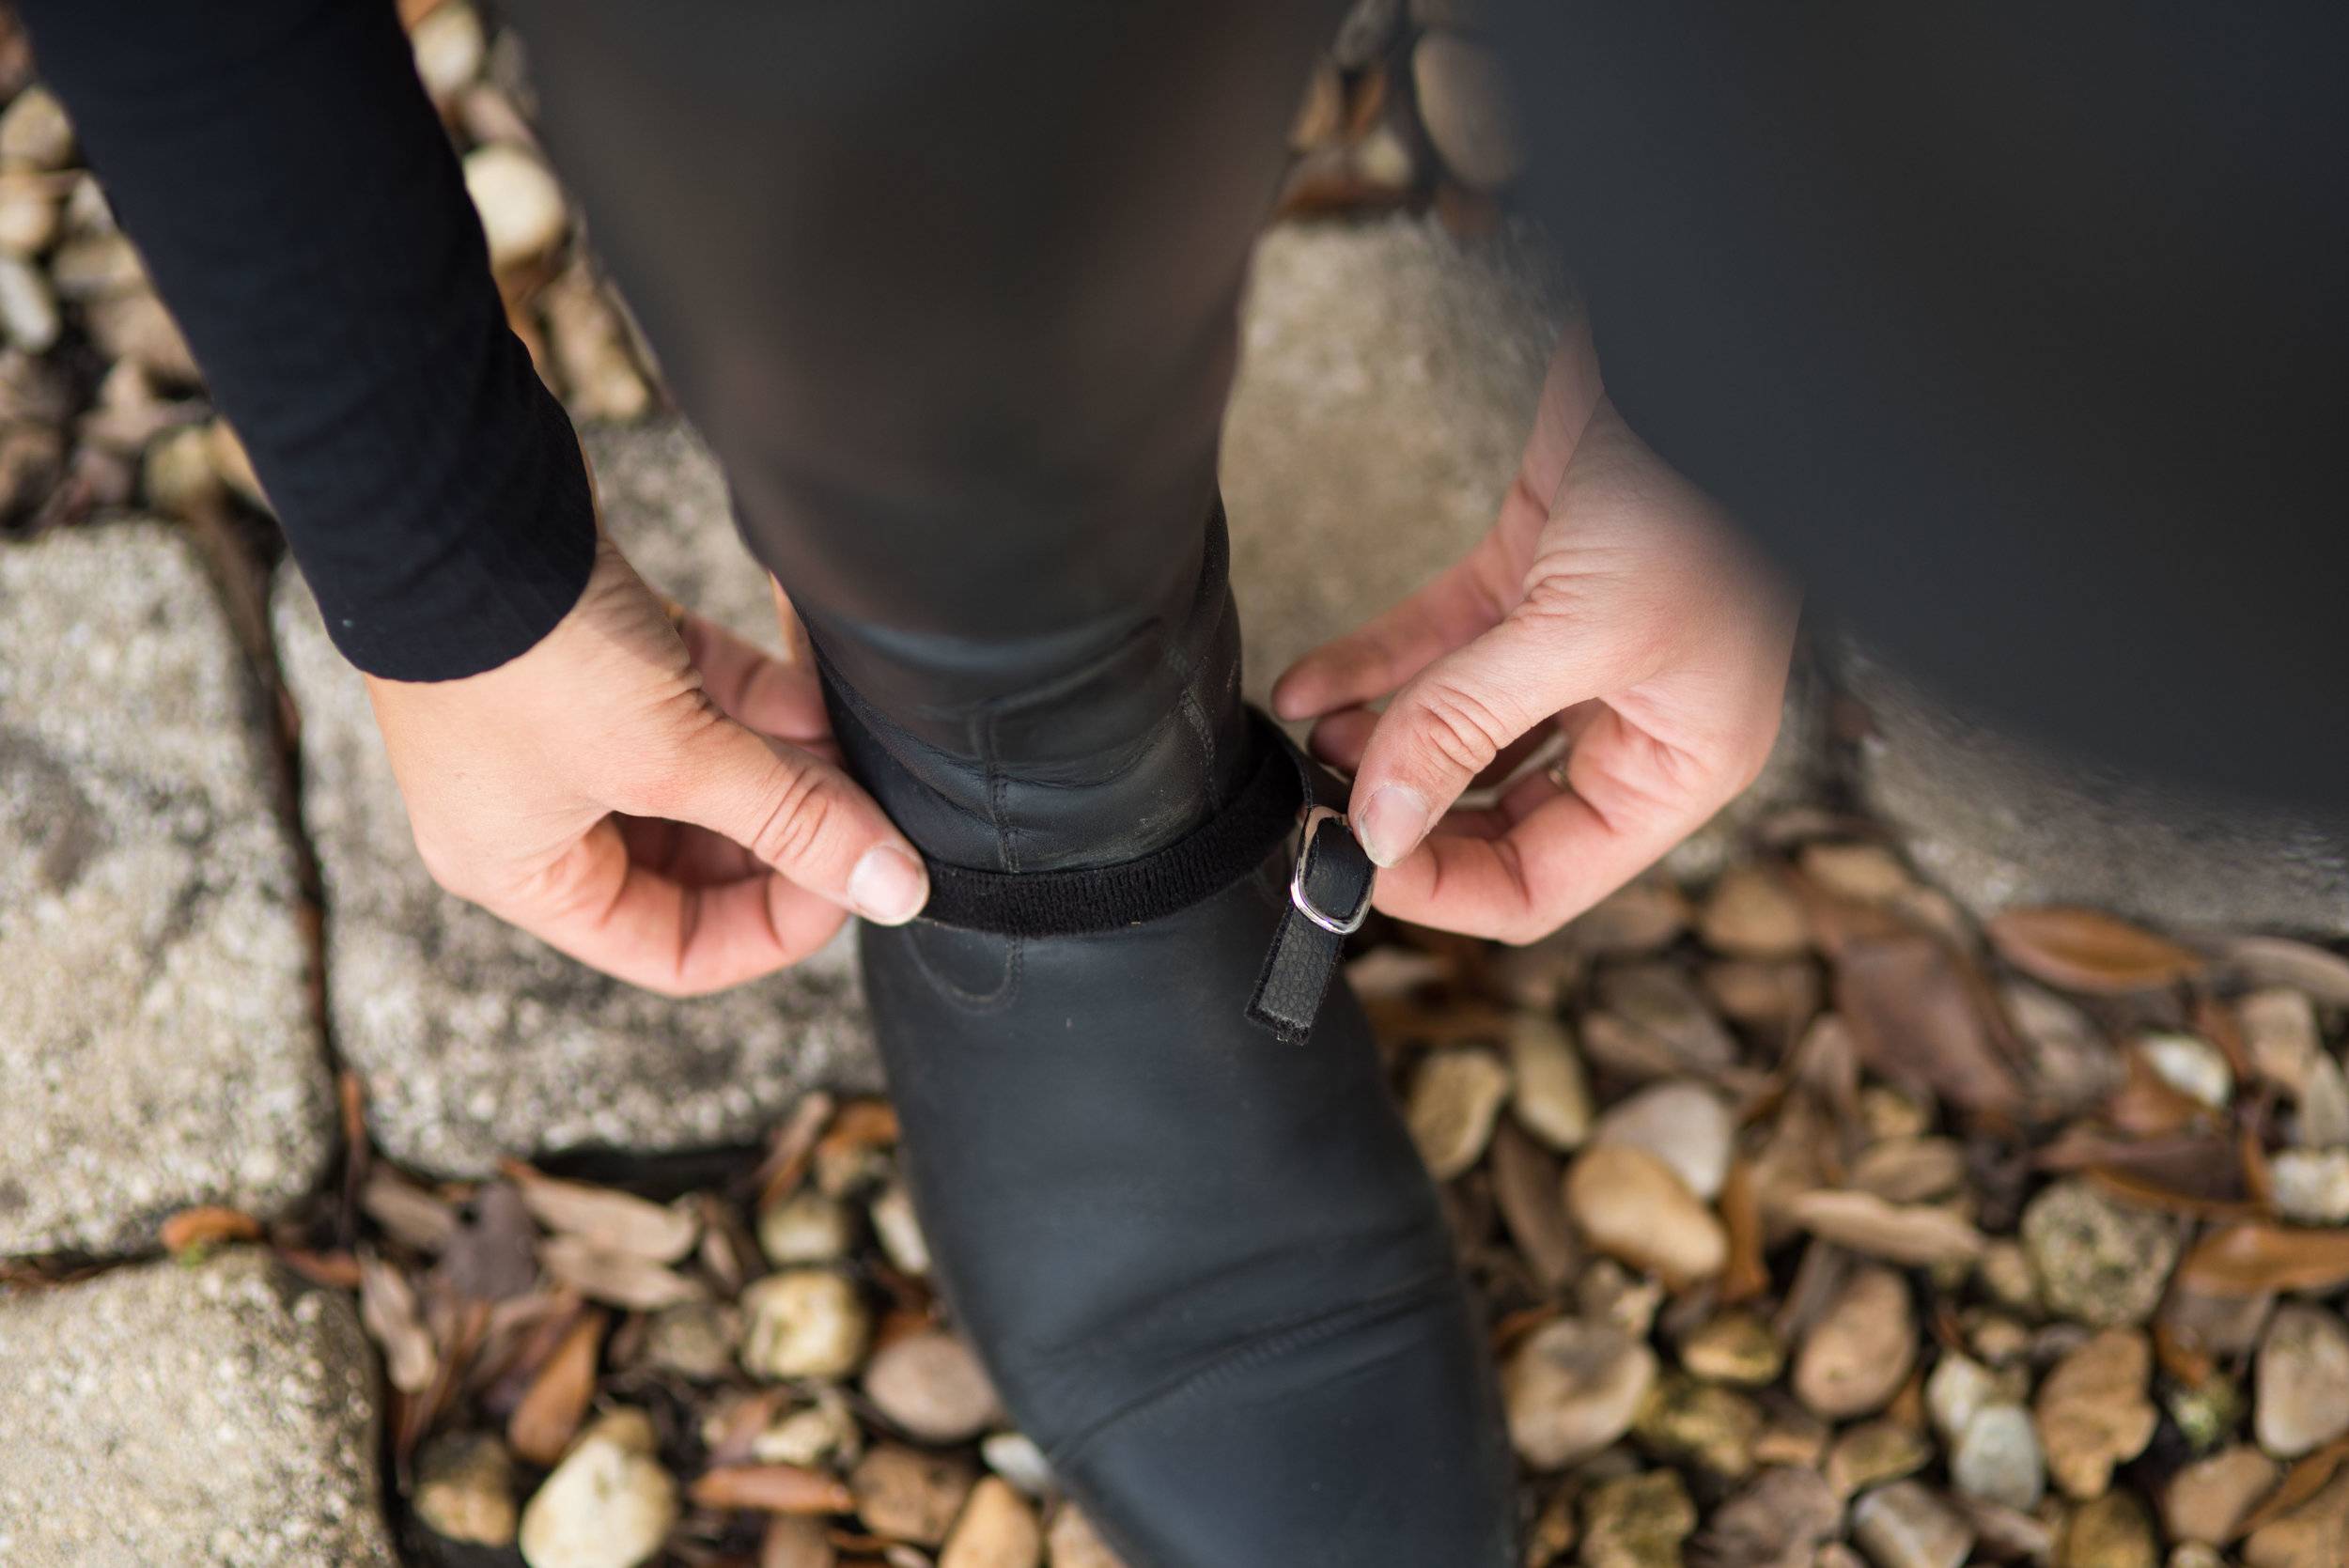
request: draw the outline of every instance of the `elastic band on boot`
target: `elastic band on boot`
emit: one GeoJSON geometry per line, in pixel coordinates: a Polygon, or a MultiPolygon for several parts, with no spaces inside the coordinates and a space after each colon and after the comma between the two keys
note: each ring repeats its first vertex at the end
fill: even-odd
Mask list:
{"type": "Polygon", "coordinates": [[[942,924],[1003,936],[1041,938],[1097,934],[1154,922],[1211,898],[1253,872],[1293,830],[1300,835],[1290,904],[1275,934],[1248,1010],[1249,1018],[1288,1042],[1307,1039],[1347,936],[1366,918],[1376,869],[1340,815],[1318,798],[1341,793],[1338,782],[1305,756],[1269,719],[1251,708],[1250,721],[1260,733],[1259,762],[1230,804],[1190,835],[1147,856],[1106,867],[1008,874],[950,864],[926,856],[932,889],[922,917],[942,924]]]}

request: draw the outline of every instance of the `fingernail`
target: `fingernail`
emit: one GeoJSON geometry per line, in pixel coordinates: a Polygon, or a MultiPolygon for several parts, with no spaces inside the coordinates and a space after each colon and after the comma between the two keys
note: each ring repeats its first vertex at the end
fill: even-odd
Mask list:
{"type": "Polygon", "coordinates": [[[899,925],[917,915],[926,899],[928,889],[925,869],[910,855],[893,846],[881,845],[867,851],[854,868],[848,888],[849,901],[863,918],[884,925],[899,925]]]}
{"type": "Polygon", "coordinates": [[[1375,790],[1354,820],[1355,831],[1370,859],[1379,867],[1391,867],[1408,855],[1424,834],[1429,821],[1426,801],[1417,791],[1399,784],[1388,784],[1375,790]]]}

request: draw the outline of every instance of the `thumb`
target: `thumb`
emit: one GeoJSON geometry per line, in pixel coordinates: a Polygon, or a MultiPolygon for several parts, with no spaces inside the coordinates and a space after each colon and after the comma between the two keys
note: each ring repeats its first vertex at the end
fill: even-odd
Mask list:
{"type": "Polygon", "coordinates": [[[1555,615],[1521,605],[1491,630],[1428,666],[1402,689],[1380,716],[1362,753],[1351,792],[1351,823],[1372,861],[1384,868],[1405,860],[1464,791],[1530,728],[1571,706],[1617,688],[1622,660],[1596,636],[1573,634],[1555,615]]]}
{"type": "Polygon", "coordinates": [[[881,924],[902,924],[921,912],[930,889],[921,858],[868,794],[838,768],[795,747],[767,739],[729,719],[715,715],[677,754],[680,777],[659,815],[701,826],[735,841],[787,879],[881,924]]]}

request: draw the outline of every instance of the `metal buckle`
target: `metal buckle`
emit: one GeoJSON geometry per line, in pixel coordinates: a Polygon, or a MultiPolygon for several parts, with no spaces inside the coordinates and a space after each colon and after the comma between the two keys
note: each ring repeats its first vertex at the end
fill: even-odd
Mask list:
{"type": "Polygon", "coordinates": [[[1334,935],[1345,936],[1358,931],[1367,919],[1376,875],[1375,868],[1359,905],[1346,916],[1333,916],[1314,906],[1304,885],[1309,851],[1315,831],[1323,822],[1333,820],[1341,830],[1351,831],[1346,816],[1331,808],[1314,803],[1305,812],[1300,828],[1295,865],[1290,885],[1290,901],[1297,910],[1316,926],[1334,935]]]}

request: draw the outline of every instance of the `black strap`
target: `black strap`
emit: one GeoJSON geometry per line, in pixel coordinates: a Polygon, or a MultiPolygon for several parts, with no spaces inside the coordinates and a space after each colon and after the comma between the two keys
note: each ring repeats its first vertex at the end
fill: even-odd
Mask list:
{"type": "Polygon", "coordinates": [[[1258,762],[1231,802],[1193,833],[1150,855],[1107,867],[1030,873],[1003,873],[951,864],[926,856],[932,889],[923,917],[948,925],[1007,936],[1036,938],[1096,934],[1160,919],[1212,897],[1254,871],[1304,817],[1292,904],[1279,925],[1247,1015],[1286,1042],[1307,1038],[1346,939],[1366,910],[1375,869],[1336,812],[1318,805],[1322,796],[1338,797],[1340,785],[1294,746],[1273,722],[1252,709],[1249,718],[1258,733],[1258,762]],[[1318,924],[1297,905],[1302,896],[1330,924],[1318,924]]]}
{"type": "Polygon", "coordinates": [[[1333,812],[1308,807],[1292,886],[1290,906],[1279,924],[1248,1009],[1249,1017],[1285,1041],[1301,1042],[1309,1035],[1330,979],[1343,955],[1346,939],[1366,917],[1377,869],[1342,817],[1333,812]]]}
{"type": "Polygon", "coordinates": [[[926,856],[932,889],[923,915],[941,924],[1007,936],[1046,937],[1096,934],[1162,918],[1211,897],[1254,870],[1297,823],[1306,766],[1275,725],[1252,710],[1249,717],[1259,731],[1258,762],[1232,802],[1188,837],[1139,859],[1105,867],[1028,873],[1003,873],[949,864],[926,856]]]}

